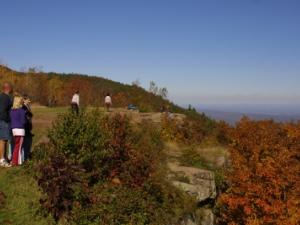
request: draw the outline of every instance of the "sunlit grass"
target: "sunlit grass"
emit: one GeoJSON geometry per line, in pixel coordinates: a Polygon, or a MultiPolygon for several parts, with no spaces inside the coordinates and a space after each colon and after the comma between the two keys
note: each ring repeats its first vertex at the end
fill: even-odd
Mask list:
{"type": "Polygon", "coordinates": [[[38,213],[40,208],[39,201],[41,194],[34,179],[28,174],[26,172],[22,166],[17,168],[10,168],[8,169],[0,168],[0,189],[6,196],[5,200],[4,207],[0,209],[0,224],[7,225],[11,224],[14,225],[49,225],[53,224],[52,219],[43,217],[38,213]]]}

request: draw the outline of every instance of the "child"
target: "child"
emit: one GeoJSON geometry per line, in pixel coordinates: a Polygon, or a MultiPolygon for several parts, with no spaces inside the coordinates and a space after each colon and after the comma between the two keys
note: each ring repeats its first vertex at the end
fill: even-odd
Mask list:
{"type": "Polygon", "coordinates": [[[108,113],[110,110],[111,105],[112,107],[112,99],[109,93],[108,92],[105,98],[105,103],[108,113]]]}
{"type": "Polygon", "coordinates": [[[26,116],[25,111],[22,107],[23,107],[23,98],[18,96],[14,96],[13,106],[10,112],[11,124],[12,131],[14,139],[14,147],[12,160],[11,164],[14,166],[21,165],[23,160],[22,159],[22,150],[25,133],[26,116]]]}

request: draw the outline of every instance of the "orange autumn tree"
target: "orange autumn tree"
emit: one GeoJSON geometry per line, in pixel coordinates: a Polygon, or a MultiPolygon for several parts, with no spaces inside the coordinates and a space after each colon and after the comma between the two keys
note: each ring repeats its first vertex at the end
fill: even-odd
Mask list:
{"type": "Polygon", "coordinates": [[[300,189],[300,124],[283,124],[270,121],[252,121],[244,117],[229,133],[232,141],[230,152],[231,156],[231,166],[227,174],[228,190],[220,196],[218,203],[220,214],[219,224],[242,225],[293,225],[300,224],[300,201],[299,197],[300,189]]]}

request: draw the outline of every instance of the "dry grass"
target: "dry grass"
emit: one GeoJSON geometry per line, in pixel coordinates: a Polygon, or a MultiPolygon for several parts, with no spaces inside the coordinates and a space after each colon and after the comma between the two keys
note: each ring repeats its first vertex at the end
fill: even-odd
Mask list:
{"type": "MultiPolygon", "coordinates": [[[[60,113],[61,114],[68,112],[69,107],[55,107],[51,108],[43,106],[33,106],[32,109],[34,115],[33,119],[33,123],[34,143],[39,143],[46,139],[47,129],[51,128],[52,124],[60,113]]],[[[98,110],[106,114],[111,114],[118,113],[125,114],[131,118],[133,122],[138,124],[146,121],[151,122],[155,125],[159,125],[162,117],[162,113],[142,113],[135,111],[130,111],[124,108],[112,108],[110,112],[106,112],[106,109],[102,107],[99,107],[98,110]]],[[[178,114],[172,114],[173,117],[181,121],[184,117],[184,115],[178,114]]],[[[88,107],[84,110],[88,110],[96,109],[95,107],[88,107]]]]}
{"type": "Polygon", "coordinates": [[[228,156],[228,152],[226,148],[222,146],[218,145],[212,146],[214,145],[210,145],[192,146],[188,146],[180,144],[173,142],[166,142],[165,145],[165,151],[169,157],[169,161],[180,161],[187,166],[193,166],[201,168],[210,169],[217,169],[223,167],[227,162],[228,156]]]}
{"type": "Polygon", "coordinates": [[[51,108],[40,106],[33,106],[32,109],[34,115],[33,120],[33,132],[34,136],[33,143],[35,144],[39,142],[43,139],[45,138],[48,129],[51,128],[53,122],[57,117],[58,115],[62,113],[66,113],[69,109],[66,107],[55,108],[51,108]]]}

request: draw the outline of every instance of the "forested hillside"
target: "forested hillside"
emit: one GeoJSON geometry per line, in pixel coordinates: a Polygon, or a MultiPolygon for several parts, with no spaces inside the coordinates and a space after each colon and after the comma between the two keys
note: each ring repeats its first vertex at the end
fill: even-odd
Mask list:
{"type": "Polygon", "coordinates": [[[103,99],[108,92],[112,95],[115,108],[116,107],[124,107],[131,103],[138,106],[141,111],[159,111],[163,107],[169,107],[171,111],[178,112],[184,112],[181,108],[176,106],[172,103],[165,99],[167,92],[167,90],[163,88],[161,90],[152,83],[152,91],[147,91],[141,87],[136,83],[132,85],[128,85],[102,78],[102,77],[91,76],[76,74],[70,74],[46,73],[38,71],[34,69],[30,69],[26,72],[17,72],[5,66],[0,66],[0,83],[7,81],[11,82],[14,86],[16,92],[29,95],[34,102],[47,106],[62,106],[69,105],[71,97],[76,90],[79,90],[81,95],[81,103],[85,106],[99,106],[103,105],[103,99]]]}

